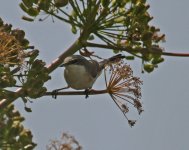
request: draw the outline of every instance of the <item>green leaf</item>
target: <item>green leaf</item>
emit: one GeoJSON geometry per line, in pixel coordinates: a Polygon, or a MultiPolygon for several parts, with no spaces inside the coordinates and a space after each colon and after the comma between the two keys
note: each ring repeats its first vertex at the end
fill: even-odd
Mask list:
{"type": "Polygon", "coordinates": [[[26,112],[32,112],[32,109],[25,106],[24,108],[26,112]]]}
{"type": "Polygon", "coordinates": [[[77,32],[77,30],[75,26],[74,27],[73,25],[71,30],[73,34],[76,34],[77,32]]]}
{"type": "Polygon", "coordinates": [[[142,57],[144,59],[142,60],[149,61],[153,58],[153,55],[150,53],[144,53],[142,57]]]}
{"type": "Polygon", "coordinates": [[[33,6],[33,0],[22,0],[22,1],[26,7],[27,6],[29,8],[33,6]]]}
{"type": "Polygon", "coordinates": [[[28,8],[22,3],[19,4],[19,5],[22,10],[27,13],[28,13],[28,8]]]}
{"type": "Polygon", "coordinates": [[[29,59],[29,63],[32,64],[39,54],[39,50],[33,50],[29,59]]]}
{"type": "Polygon", "coordinates": [[[22,15],[22,19],[26,21],[33,22],[34,20],[34,19],[29,17],[23,16],[22,15]]]}
{"type": "Polygon", "coordinates": [[[71,16],[71,17],[76,18],[77,18],[77,13],[73,10],[72,9],[71,16]]]}
{"type": "Polygon", "coordinates": [[[22,41],[21,39],[21,45],[25,47],[27,47],[29,45],[29,41],[27,39],[23,39],[22,41]]]}
{"type": "Polygon", "coordinates": [[[126,56],[124,57],[128,60],[134,60],[135,57],[133,56],[126,56]]]}
{"type": "Polygon", "coordinates": [[[155,59],[152,60],[152,64],[158,64],[164,61],[164,58],[160,58],[162,57],[155,59]]]}
{"type": "Polygon", "coordinates": [[[37,16],[39,14],[39,10],[35,8],[29,8],[28,10],[28,14],[31,16],[37,16]]]}
{"type": "Polygon", "coordinates": [[[115,23],[125,23],[123,22],[127,19],[123,16],[121,16],[115,19],[114,20],[115,23]]]}

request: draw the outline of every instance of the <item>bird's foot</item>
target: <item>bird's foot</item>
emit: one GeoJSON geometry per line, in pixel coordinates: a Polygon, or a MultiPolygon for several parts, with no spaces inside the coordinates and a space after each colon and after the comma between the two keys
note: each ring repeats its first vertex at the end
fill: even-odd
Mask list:
{"type": "Polygon", "coordinates": [[[87,99],[89,97],[89,93],[90,89],[86,89],[85,92],[85,98],[87,99]]]}
{"type": "Polygon", "coordinates": [[[70,88],[68,87],[70,86],[66,86],[66,87],[58,89],[53,90],[52,93],[52,98],[56,99],[57,97],[58,91],[66,89],[70,88]]]}
{"type": "Polygon", "coordinates": [[[56,99],[57,98],[57,94],[59,90],[57,89],[56,89],[52,91],[52,98],[56,99]]]}
{"type": "Polygon", "coordinates": [[[86,89],[85,92],[85,98],[87,99],[89,97],[89,93],[94,89],[90,88],[88,89],[86,89]]]}

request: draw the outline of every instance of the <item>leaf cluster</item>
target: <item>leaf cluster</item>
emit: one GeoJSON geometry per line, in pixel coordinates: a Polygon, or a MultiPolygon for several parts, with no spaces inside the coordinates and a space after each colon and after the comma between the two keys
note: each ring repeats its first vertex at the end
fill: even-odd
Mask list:
{"type": "Polygon", "coordinates": [[[33,136],[30,130],[26,129],[22,124],[22,122],[26,119],[20,115],[19,111],[18,111],[15,109],[13,104],[10,105],[2,111],[1,109],[0,114],[0,140],[0,149],[6,149],[13,150],[11,149],[17,150],[21,149],[28,150],[33,150],[36,145],[32,140],[33,136]]]}
{"type": "Polygon", "coordinates": [[[42,61],[37,59],[31,63],[31,67],[30,65],[28,72],[27,70],[27,77],[25,81],[23,83],[23,89],[25,89],[26,95],[31,98],[37,98],[43,96],[47,90],[44,86],[43,88],[44,83],[48,80],[50,79],[47,68],[45,67],[45,63],[42,61]]]}
{"type": "Polygon", "coordinates": [[[39,53],[39,51],[35,49],[33,49],[33,46],[29,46],[29,42],[25,37],[25,33],[23,30],[17,29],[12,29],[12,25],[10,24],[5,24],[0,18],[0,73],[0,96],[3,100],[3,98],[7,98],[9,99],[14,97],[14,92],[12,92],[11,88],[18,87],[24,87],[22,88],[26,89],[24,97],[25,96],[27,96],[31,98],[36,98],[42,96],[46,90],[47,89],[43,86],[46,81],[50,78],[44,62],[41,60],[36,59],[39,53]],[[8,86],[10,90],[5,89],[7,88],[8,86]]]}

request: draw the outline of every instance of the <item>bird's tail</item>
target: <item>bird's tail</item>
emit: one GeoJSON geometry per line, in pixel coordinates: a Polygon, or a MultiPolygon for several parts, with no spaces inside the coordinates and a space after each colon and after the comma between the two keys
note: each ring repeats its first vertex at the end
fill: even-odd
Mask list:
{"type": "Polygon", "coordinates": [[[118,54],[114,56],[109,58],[109,59],[106,60],[109,62],[114,62],[124,58],[126,57],[121,54],[118,54]]]}
{"type": "Polygon", "coordinates": [[[100,68],[103,69],[104,69],[105,66],[109,64],[116,63],[114,62],[121,61],[119,60],[124,58],[126,57],[121,54],[117,54],[119,55],[116,55],[107,59],[104,60],[100,62],[100,68]]]}

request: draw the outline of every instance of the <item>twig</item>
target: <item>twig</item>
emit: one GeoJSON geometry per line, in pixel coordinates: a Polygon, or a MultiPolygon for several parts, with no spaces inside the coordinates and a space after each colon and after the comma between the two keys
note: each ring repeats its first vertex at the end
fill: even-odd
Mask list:
{"type": "Polygon", "coordinates": [[[126,47],[120,46],[107,45],[94,43],[88,42],[87,42],[83,44],[87,47],[91,47],[102,48],[109,49],[120,50],[125,51],[129,53],[134,53],[138,52],[141,53],[145,53],[149,52],[152,53],[156,53],[161,54],[165,56],[169,56],[184,57],[189,57],[189,53],[180,53],[168,52],[160,51],[163,49],[159,48],[155,48],[155,51],[154,48],[148,49],[146,48],[134,49],[126,47]]]}
{"type": "MultiPolygon", "coordinates": [[[[86,95],[86,92],[84,91],[63,91],[61,92],[57,92],[56,95],[86,95]]],[[[106,89],[102,90],[96,90],[92,89],[90,90],[89,90],[87,94],[90,95],[94,95],[103,94],[107,93],[107,90],[106,89]]],[[[46,92],[44,96],[52,96],[53,94],[53,92],[46,92]]]]}

